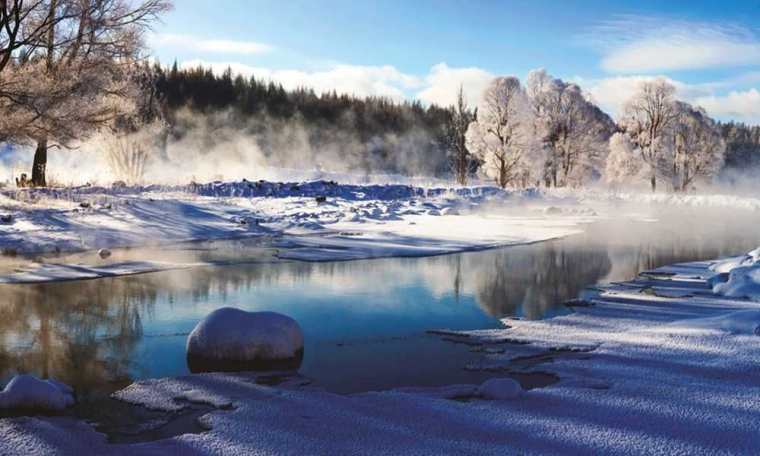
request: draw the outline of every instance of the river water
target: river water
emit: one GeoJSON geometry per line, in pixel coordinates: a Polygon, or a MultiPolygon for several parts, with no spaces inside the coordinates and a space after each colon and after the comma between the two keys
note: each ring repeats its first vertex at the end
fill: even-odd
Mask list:
{"type": "Polygon", "coordinates": [[[587,226],[585,233],[550,242],[427,258],[408,258],[316,263],[275,261],[268,250],[239,240],[136,251],[130,254],[157,260],[181,255],[199,260],[229,258],[255,260],[241,264],[153,273],[135,276],[50,284],[0,286],[0,382],[20,371],[54,377],[74,387],[80,398],[100,397],[141,378],[188,374],[185,357],[186,336],[200,319],[218,306],[233,306],[248,310],[273,310],[294,317],[305,333],[305,356],[299,372],[318,386],[341,394],[403,386],[424,386],[480,382],[490,374],[462,369],[484,355],[467,346],[449,343],[427,330],[499,328],[501,317],[544,318],[569,311],[561,303],[577,296],[583,288],[601,282],[631,279],[640,271],[675,262],[714,258],[742,253],[760,245],[756,214],[714,211],[671,214],[665,211],[654,220],[603,221],[587,226]]]}

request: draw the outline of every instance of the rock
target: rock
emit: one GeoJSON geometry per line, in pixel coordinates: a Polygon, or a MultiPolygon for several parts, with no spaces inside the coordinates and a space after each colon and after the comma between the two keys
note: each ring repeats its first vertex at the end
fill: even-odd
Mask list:
{"type": "Polygon", "coordinates": [[[90,203],[88,202],[81,202],[79,205],[81,208],[86,209],[91,207],[90,203]]]}
{"type": "Polygon", "coordinates": [[[41,380],[31,375],[15,375],[0,394],[0,409],[21,410],[31,410],[60,411],[74,404],[73,390],[69,386],[51,379],[41,380]]]}
{"type": "Polygon", "coordinates": [[[554,206],[552,206],[545,208],[544,211],[543,211],[545,215],[555,215],[560,214],[562,213],[562,209],[558,207],[554,206]]]}
{"type": "Polygon", "coordinates": [[[571,308],[576,307],[590,307],[594,305],[594,303],[590,301],[578,298],[574,298],[576,299],[571,299],[564,302],[563,304],[567,307],[571,308]]]}
{"type": "Polygon", "coordinates": [[[10,214],[4,214],[0,215],[0,223],[7,224],[11,224],[13,221],[13,216],[10,214]]]}
{"type": "Polygon", "coordinates": [[[483,399],[496,400],[505,400],[517,398],[522,393],[522,387],[518,382],[510,378],[495,378],[485,381],[478,389],[479,394],[483,399]]]}
{"type": "Polygon", "coordinates": [[[235,308],[225,307],[213,311],[195,326],[187,340],[187,362],[191,372],[267,370],[296,369],[300,366],[303,356],[303,333],[297,322],[288,316],[272,312],[248,312],[235,308]]]}
{"type": "Polygon", "coordinates": [[[111,256],[112,254],[113,253],[109,250],[104,248],[98,251],[98,256],[99,254],[100,258],[105,259],[111,256]]]}
{"type": "Polygon", "coordinates": [[[325,203],[327,199],[326,196],[317,196],[315,199],[318,204],[320,204],[325,203]]]}

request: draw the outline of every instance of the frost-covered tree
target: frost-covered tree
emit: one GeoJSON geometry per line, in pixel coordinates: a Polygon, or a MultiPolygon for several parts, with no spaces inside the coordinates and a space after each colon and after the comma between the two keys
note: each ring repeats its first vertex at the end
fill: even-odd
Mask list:
{"type": "Polygon", "coordinates": [[[451,117],[447,126],[447,133],[446,137],[449,150],[449,157],[451,169],[457,182],[461,185],[466,185],[469,177],[476,167],[476,160],[468,150],[466,142],[466,134],[470,123],[474,121],[476,117],[476,112],[469,108],[461,85],[457,95],[457,102],[455,106],[451,107],[451,117]]]}
{"type": "Polygon", "coordinates": [[[527,82],[527,90],[533,112],[535,140],[545,153],[544,174],[547,185],[559,186],[580,185],[592,177],[598,176],[604,164],[608,141],[615,129],[614,124],[610,118],[585,97],[579,86],[552,77],[543,69],[530,71],[527,82]]]}
{"type": "Polygon", "coordinates": [[[678,110],[674,96],[676,87],[661,77],[655,80],[643,82],[638,91],[625,105],[620,125],[635,145],[640,148],[643,161],[649,166],[650,172],[649,178],[652,191],[656,191],[657,170],[663,168],[663,163],[667,162],[668,144],[668,135],[678,115],[678,110]]]}
{"type": "Polygon", "coordinates": [[[526,151],[527,132],[526,128],[529,124],[530,111],[527,96],[518,78],[513,77],[500,77],[493,80],[484,92],[482,103],[478,111],[478,118],[468,126],[466,137],[466,145],[469,150],[478,155],[482,162],[481,168],[487,177],[492,178],[501,188],[517,183],[524,171],[524,155],[526,151]]]}
{"type": "Polygon", "coordinates": [[[11,61],[0,75],[0,111],[6,116],[0,127],[17,142],[30,142],[36,144],[31,183],[40,186],[46,185],[45,176],[48,150],[54,143],[66,145],[86,137],[123,114],[134,110],[133,89],[135,63],[141,56],[142,36],[153,20],[170,6],[167,0],[47,0],[37,4],[37,8],[27,16],[24,28],[34,29],[36,23],[49,23],[44,32],[32,38],[11,57],[11,61]]]}
{"type": "Polygon", "coordinates": [[[45,13],[49,8],[46,0],[0,0],[0,73],[11,63],[14,56],[17,52],[39,41],[61,17],[52,18],[45,13]]]}
{"type": "Polygon", "coordinates": [[[640,156],[640,152],[625,134],[621,133],[614,133],[609,141],[609,154],[607,155],[604,173],[604,181],[609,185],[613,187],[618,187],[628,184],[637,178],[642,171],[643,163],[640,156]]]}
{"type": "Polygon", "coordinates": [[[662,171],[664,175],[670,177],[673,189],[677,191],[686,191],[696,178],[711,178],[720,171],[724,160],[725,144],[717,123],[701,108],[696,108],[686,103],[677,102],[677,115],[673,124],[672,143],[668,159],[667,166],[662,171]]]}

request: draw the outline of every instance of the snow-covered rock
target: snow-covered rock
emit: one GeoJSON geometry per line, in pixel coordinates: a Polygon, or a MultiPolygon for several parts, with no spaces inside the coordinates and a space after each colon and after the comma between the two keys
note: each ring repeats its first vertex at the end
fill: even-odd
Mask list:
{"type": "Polygon", "coordinates": [[[13,377],[0,394],[0,409],[30,409],[52,411],[60,411],[74,404],[73,390],[69,386],[51,379],[43,380],[26,374],[13,377]]]}
{"type": "Polygon", "coordinates": [[[187,361],[192,372],[217,371],[239,371],[263,369],[282,369],[299,368],[303,355],[303,333],[297,322],[290,317],[273,312],[247,312],[236,308],[224,307],[214,311],[197,324],[188,337],[187,346],[187,361]]]}
{"type": "Polygon", "coordinates": [[[728,281],[714,284],[713,289],[714,293],[729,297],[740,298],[748,298],[756,301],[760,299],[760,265],[736,267],[729,272],[728,281]]]}
{"type": "Polygon", "coordinates": [[[109,250],[104,248],[98,251],[98,255],[103,259],[109,258],[112,254],[113,253],[109,250]]]}
{"type": "Polygon", "coordinates": [[[758,248],[747,253],[747,254],[740,256],[727,258],[714,263],[709,267],[712,271],[720,273],[726,273],[736,268],[744,266],[750,266],[757,263],[760,259],[760,248],[758,248]]]}
{"type": "Polygon", "coordinates": [[[522,393],[522,387],[518,382],[510,378],[494,378],[485,381],[478,389],[479,394],[482,398],[492,400],[505,400],[517,398],[522,393]]]}

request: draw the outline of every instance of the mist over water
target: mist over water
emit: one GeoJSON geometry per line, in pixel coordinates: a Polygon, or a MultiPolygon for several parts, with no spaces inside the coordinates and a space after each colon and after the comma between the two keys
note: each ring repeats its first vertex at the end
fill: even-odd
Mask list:
{"type": "MultiPolygon", "coordinates": [[[[431,145],[440,140],[430,131],[416,127],[400,135],[391,133],[364,138],[355,128],[345,127],[345,121],[335,125],[310,126],[296,117],[288,120],[274,119],[263,116],[244,118],[229,110],[201,114],[186,108],[177,111],[165,150],[155,146],[150,149],[142,184],[182,184],[220,180],[286,179],[292,174],[317,178],[323,173],[347,173],[362,176],[382,174],[433,177],[447,172],[443,146],[434,148],[439,156],[430,156],[431,145]]],[[[108,184],[126,178],[110,165],[102,134],[97,134],[71,149],[55,148],[50,150],[48,158],[48,173],[52,182],[59,185],[108,184]]],[[[34,150],[31,146],[0,149],[0,181],[11,181],[23,172],[30,174],[34,150]]]]}

